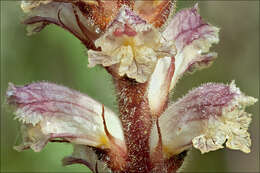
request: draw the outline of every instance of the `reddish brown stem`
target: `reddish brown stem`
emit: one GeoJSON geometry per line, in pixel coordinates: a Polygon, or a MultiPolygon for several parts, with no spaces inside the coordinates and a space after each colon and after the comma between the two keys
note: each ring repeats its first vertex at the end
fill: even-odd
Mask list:
{"type": "Polygon", "coordinates": [[[147,172],[151,169],[149,143],[149,138],[151,130],[152,122],[152,118],[149,107],[147,98],[145,92],[147,87],[147,83],[138,83],[133,80],[127,78],[123,78],[115,81],[116,87],[117,88],[120,117],[122,122],[128,154],[127,163],[128,161],[127,168],[127,172],[147,172]]]}
{"type": "MultiPolygon", "coordinates": [[[[120,172],[128,172],[149,173],[154,172],[169,173],[176,172],[183,162],[185,156],[186,155],[182,153],[178,155],[173,156],[169,158],[163,155],[162,150],[162,141],[159,141],[157,149],[152,154],[149,145],[151,129],[153,125],[157,121],[153,118],[150,110],[146,91],[147,89],[147,83],[138,83],[134,80],[124,77],[120,78],[114,78],[115,83],[118,95],[117,96],[119,107],[120,117],[122,124],[124,132],[125,139],[127,150],[126,162],[124,167],[120,172]]],[[[158,132],[160,132],[160,128],[157,123],[158,132]]],[[[167,102],[168,98],[164,100],[167,102]]]]}

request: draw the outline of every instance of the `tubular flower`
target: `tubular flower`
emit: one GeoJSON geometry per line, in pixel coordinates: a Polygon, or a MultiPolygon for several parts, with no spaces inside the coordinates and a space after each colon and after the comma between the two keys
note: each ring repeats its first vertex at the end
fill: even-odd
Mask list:
{"type": "Polygon", "coordinates": [[[106,31],[100,38],[95,41],[95,47],[101,47],[101,51],[94,51],[90,50],[88,51],[89,65],[91,67],[97,64],[101,64],[106,67],[107,66],[113,66],[114,69],[119,76],[123,76],[125,75],[130,78],[132,78],[141,83],[146,82],[150,76],[153,72],[158,59],[168,56],[170,57],[175,55],[175,48],[173,42],[166,42],[165,38],[161,34],[158,30],[137,15],[126,6],[121,7],[118,15],[114,20],[108,27],[106,31]]]}
{"type": "Polygon", "coordinates": [[[15,116],[21,123],[21,131],[24,143],[14,148],[19,151],[31,149],[37,152],[41,151],[48,142],[65,142],[73,144],[74,150],[72,155],[63,159],[63,164],[68,165],[77,163],[85,165],[94,172],[176,172],[182,164],[187,151],[193,147],[204,153],[223,148],[224,145],[231,149],[240,150],[246,153],[250,152],[251,139],[247,130],[251,120],[251,115],[245,112],[245,107],[254,104],[257,100],[242,93],[233,82],[229,85],[213,83],[208,83],[190,91],[187,95],[175,102],[168,104],[170,91],[174,88],[177,82],[184,74],[209,66],[218,55],[214,52],[209,52],[211,45],[219,42],[218,28],[209,24],[202,19],[198,12],[198,4],[191,8],[181,10],[174,15],[175,2],[167,0],[163,1],[120,1],[52,0],[48,1],[22,1],[22,8],[29,16],[24,22],[28,27],[30,34],[38,32],[49,24],[55,24],[67,30],[77,37],[88,48],[89,68],[100,64],[112,75],[116,89],[119,109],[119,116],[103,105],[86,95],[65,87],[46,82],[35,83],[24,86],[16,86],[10,84],[6,94],[8,103],[16,107],[15,116]]]}

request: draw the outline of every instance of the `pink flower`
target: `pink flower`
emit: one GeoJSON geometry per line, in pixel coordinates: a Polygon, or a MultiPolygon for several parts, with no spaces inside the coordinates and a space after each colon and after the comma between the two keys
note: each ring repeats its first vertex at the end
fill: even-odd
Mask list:
{"type": "Polygon", "coordinates": [[[233,82],[229,85],[213,83],[205,84],[191,91],[184,97],[173,103],[168,104],[168,95],[175,86],[178,80],[186,73],[209,66],[218,54],[209,51],[211,45],[219,42],[218,33],[219,29],[203,21],[198,12],[198,4],[191,8],[182,10],[173,15],[175,5],[169,1],[91,1],[79,0],[75,1],[65,0],[38,1],[22,2],[22,9],[30,16],[23,22],[29,26],[30,33],[38,32],[49,24],[55,24],[67,30],[79,38],[88,49],[89,66],[102,65],[112,76],[116,87],[119,109],[119,116],[100,103],[83,94],[65,87],[45,82],[35,83],[20,87],[10,84],[6,94],[8,103],[16,107],[15,118],[22,122],[21,130],[23,137],[23,144],[14,148],[19,151],[31,148],[37,152],[41,151],[48,142],[67,142],[74,145],[73,155],[63,159],[65,165],[77,163],[85,165],[95,172],[176,172],[183,162],[187,151],[193,146],[204,153],[222,148],[224,145],[231,149],[240,150],[246,153],[250,152],[251,139],[247,130],[252,116],[245,112],[245,107],[254,104],[257,100],[242,93],[233,82]]]}

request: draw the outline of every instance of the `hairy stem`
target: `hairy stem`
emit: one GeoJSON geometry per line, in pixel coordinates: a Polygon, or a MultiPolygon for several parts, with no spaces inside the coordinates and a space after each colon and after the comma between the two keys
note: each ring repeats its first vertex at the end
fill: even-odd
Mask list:
{"type": "Polygon", "coordinates": [[[146,98],[145,92],[147,87],[147,83],[138,83],[133,80],[126,78],[115,80],[115,82],[118,94],[118,101],[120,114],[120,118],[122,122],[127,147],[128,155],[127,161],[128,163],[127,170],[131,172],[147,172],[151,169],[150,156],[149,140],[152,124],[152,117],[151,115],[147,97],[146,98]]]}

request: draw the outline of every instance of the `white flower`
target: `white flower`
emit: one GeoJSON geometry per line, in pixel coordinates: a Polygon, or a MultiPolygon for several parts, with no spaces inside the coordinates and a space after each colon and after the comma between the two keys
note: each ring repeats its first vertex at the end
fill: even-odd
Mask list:
{"type": "Polygon", "coordinates": [[[112,22],[108,27],[105,32],[100,38],[95,41],[95,47],[101,47],[101,51],[88,51],[89,67],[93,67],[97,64],[101,64],[106,67],[107,66],[112,66],[119,76],[123,76],[125,75],[130,78],[134,79],[138,82],[144,83],[148,80],[150,76],[153,72],[158,59],[166,56],[170,57],[174,56],[175,52],[175,48],[173,42],[166,42],[165,39],[158,30],[141,18],[127,7],[123,6],[120,10],[118,15],[112,22]]]}
{"type": "MultiPolygon", "coordinates": [[[[175,103],[171,104],[164,113],[160,116],[159,121],[160,132],[162,137],[162,142],[164,154],[168,156],[180,153],[185,150],[193,146],[198,149],[203,153],[223,148],[225,143],[228,148],[240,150],[246,153],[250,152],[251,141],[247,130],[251,120],[251,115],[245,112],[246,106],[252,105],[257,101],[255,98],[246,96],[232,83],[229,85],[209,83],[194,89],[185,96],[175,103]]],[[[152,149],[156,147],[158,140],[158,135],[157,128],[155,125],[151,138],[151,143],[152,149]]]]}

